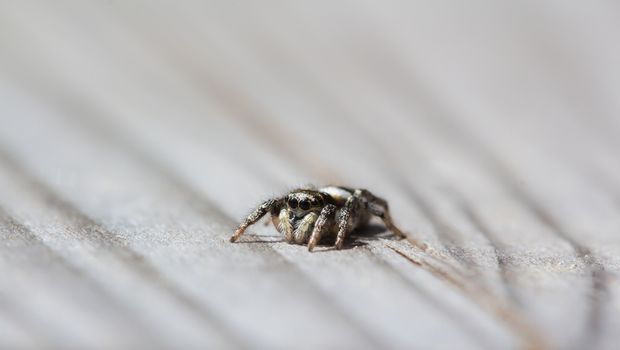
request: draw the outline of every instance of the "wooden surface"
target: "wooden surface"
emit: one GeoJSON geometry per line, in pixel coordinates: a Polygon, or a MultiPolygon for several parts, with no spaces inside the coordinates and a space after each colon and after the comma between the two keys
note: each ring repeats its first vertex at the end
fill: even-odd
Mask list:
{"type": "Polygon", "coordinates": [[[616,349],[620,341],[620,164],[617,153],[620,148],[620,9],[616,2],[528,1],[502,5],[493,1],[458,2],[250,1],[6,1],[0,1],[0,348],[118,349],[154,348],[369,349],[616,349]],[[306,183],[334,183],[368,188],[389,200],[396,221],[411,239],[396,241],[377,224],[359,233],[342,252],[323,247],[310,255],[305,247],[283,244],[273,228],[257,224],[238,245],[227,241],[238,221],[263,199],[306,183]]]}

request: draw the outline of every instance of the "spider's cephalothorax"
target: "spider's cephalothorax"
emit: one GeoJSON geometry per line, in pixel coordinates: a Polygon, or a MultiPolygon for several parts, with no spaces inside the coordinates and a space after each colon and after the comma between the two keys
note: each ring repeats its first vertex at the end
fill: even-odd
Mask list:
{"type": "Polygon", "coordinates": [[[311,252],[323,236],[332,235],[336,236],[335,247],[341,249],[347,235],[357,228],[367,223],[371,214],[380,217],[390,231],[401,237],[406,237],[393,223],[388,210],[388,205],[386,201],[374,195],[367,190],[333,186],[328,186],[320,189],[297,189],[284,196],[268,200],[263,203],[251,214],[242,223],[231,238],[231,242],[235,242],[249,226],[255,223],[267,213],[271,213],[273,225],[284,235],[287,242],[298,244],[308,244],[308,248],[311,252]]]}

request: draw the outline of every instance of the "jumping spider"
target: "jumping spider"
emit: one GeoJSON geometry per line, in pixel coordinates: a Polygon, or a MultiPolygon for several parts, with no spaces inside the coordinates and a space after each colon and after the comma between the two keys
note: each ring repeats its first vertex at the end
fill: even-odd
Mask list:
{"type": "Polygon", "coordinates": [[[335,248],[341,249],[347,235],[357,228],[367,224],[371,215],[380,217],[388,229],[397,236],[404,238],[405,234],[393,224],[388,208],[388,203],[384,200],[363,189],[354,189],[336,186],[328,186],[320,189],[306,188],[293,190],[285,196],[267,200],[248,216],[238,228],[230,239],[231,243],[237,241],[247,228],[258,221],[267,213],[271,213],[272,222],[279,232],[283,234],[287,242],[293,244],[306,244],[311,252],[324,235],[336,235],[335,248]]]}

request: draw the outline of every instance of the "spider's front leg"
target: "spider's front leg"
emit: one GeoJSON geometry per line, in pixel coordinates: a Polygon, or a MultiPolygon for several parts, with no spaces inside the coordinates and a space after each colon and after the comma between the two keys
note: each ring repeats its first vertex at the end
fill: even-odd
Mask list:
{"type": "Polygon", "coordinates": [[[329,204],[322,208],[320,215],[317,220],[314,227],[312,234],[308,243],[308,250],[311,252],[315,247],[321,239],[324,229],[325,225],[328,221],[332,219],[337,209],[336,205],[329,204]]]}
{"type": "Polygon", "coordinates": [[[360,199],[356,193],[348,198],[344,206],[341,210],[340,216],[338,224],[339,225],[338,230],[337,236],[335,244],[336,249],[341,249],[344,243],[346,236],[351,229],[351,217],[354,213],[359,207],[360,199]]]}
{"type": "Polygon", "coordinates": [[[250,214],[238,228],[230,239],[230,242],[236,242],[243,234],[248,227],[253,224],[260,220],[263,216],[269,212],[273,213],[277,212],[283,206],[283,201],[280,197],[275,199],[271,199],[264,202],[250,214]]]}

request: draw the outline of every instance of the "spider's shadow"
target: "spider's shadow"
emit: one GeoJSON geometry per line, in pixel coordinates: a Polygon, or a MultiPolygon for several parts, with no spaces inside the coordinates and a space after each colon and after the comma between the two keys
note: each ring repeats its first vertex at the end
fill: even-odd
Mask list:
{"type": "MultiPolygon", "coordinates": [[[[395,240],[396,239],[400,239],[387,230],[383,225],[377,224],[370,224],[352,232],[345,241],[342,250],[353,249],[351,248],[366,246],[369,241],[375,241],[381,239],[395,240]]],[[[250,239],[241,240],[236,243],[268,244],[281,243],[286,242],[280,235],[268,235],[246,234],[245,237],[250,239]]],[[[331,236],[328,236],[321,239],[317,248],[314,252],[327,252],[337,250],[334,246],[335,237],[331,236]]]]}
{"type": "MultiPolygon", "coordinates": [[[[385,226],[378,224],[369,224],[352,232],[347,238],[344,243],[344,245],[341,250],[345,250],[368,245],[368,242],[382,239],[395,240],[401,239],[389,231],[385,226]]],[[[327,237],[322,239],[319,246],[323,249],[316,249],[314,252],[327,252],[337,250],[334,246],[334,237],[327,237]]]]}
{"type": "Polygon", "coordinates": [[[261,244],[259,243],[266,244],[271,244],[284,242],[284,240],[282,236],[278,235],[271,235],[251,234],[245,234],[243,237],[247,238],[245,239],[242,239],[234,243],[244,243],[261,244]],[[251,239],[247,239],[248,238],[252,238],[251,239]]]}

